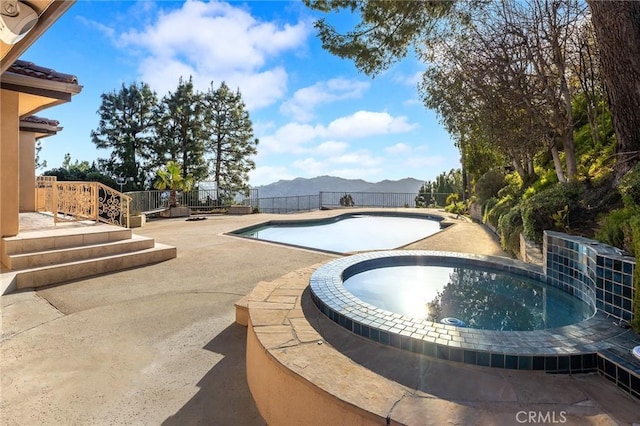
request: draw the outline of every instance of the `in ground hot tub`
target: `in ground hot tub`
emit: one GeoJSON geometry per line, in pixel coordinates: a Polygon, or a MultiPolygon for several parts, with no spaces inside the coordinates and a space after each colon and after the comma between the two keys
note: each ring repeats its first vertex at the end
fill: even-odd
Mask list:
{"type": "Polygon", "coordinates": [[[355,334],[382,344],[443,359],[490,367],[569,372],[596,371],[596,355],[589,336],[599,334],[607,319],[597,312],[592,300],[583,300],[548,284],[541,268],[511,259],[455,253],[420,251],[384,251],[360,254],[331,261],[317,269],[310,278],[311,299],[327,317],[355,334]],[[430,284],[439,280],[445,282],[433,288],[430,284]]]}

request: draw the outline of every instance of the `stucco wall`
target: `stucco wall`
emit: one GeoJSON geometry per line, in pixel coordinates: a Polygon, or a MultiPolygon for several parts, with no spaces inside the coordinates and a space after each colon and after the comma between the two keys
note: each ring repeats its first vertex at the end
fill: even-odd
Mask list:
{"type": "Polygon", "coordinates": [[[31,212],[36,211],[35,186],[35,135],[31,132],[20,132],[19,153],[20,160],[19,169],[19,212],[31,212]]]}
{"type": "Polygon", "coordinates": [[[1,124],[0,129],[0,231],[2,237],[18,235],[19,227],[19,127],[18,104],[18,93],[1,89],[0,94],[1,115],[0,120],[1,124]]]}
{"type": "Polygon", "coordinates": [[[278,362],[260,342],[250,321],[247,332],[247,378],[249,387],[259,412],[267,423],[272,425],[293,426],[316,424],[317,425],[347,425],[351,426],[384,424],[384,419],[352,405],[346,403],[340,399],[323,391],[314,384],[296,374],[278,362]]]}

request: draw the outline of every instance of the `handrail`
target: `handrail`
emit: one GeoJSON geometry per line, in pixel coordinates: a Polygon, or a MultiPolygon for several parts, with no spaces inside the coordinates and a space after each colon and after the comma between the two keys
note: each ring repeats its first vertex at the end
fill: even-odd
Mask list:
{"type": "Polygon", "coordinates": [[[96,192],[98,199],[97,221],[122,226],[129,228],[130,226],[129,220],[130,216],[130,205],[132,198],[108,186],[98,182],[96,192]]]}
{"type": "Polygon", "coordinates": [[[99,182],[63,181],[57,181],[53,179],[43,179],[39,177],[37,186],[38,190],[43,190],[46,194],[41,198],[52,201],[46,203],[47,210],[53,211],[54,223],[65,221],[91,220],[125,227],[129,228],[129,218],[131,197],[99,182]]]}

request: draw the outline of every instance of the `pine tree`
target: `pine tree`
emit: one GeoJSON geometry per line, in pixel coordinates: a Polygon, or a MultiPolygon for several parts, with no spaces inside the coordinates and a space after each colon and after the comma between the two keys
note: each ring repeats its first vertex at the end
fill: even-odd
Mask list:
{"type": "Polygon", "coordinates": [[[120,91],[101,94],[102,102],[97,112],[100,117],[98,129],[91,131],[92,142],[99,148],[104,149],[112,148],[110,159],[100,161],[105,170],[114,176],[131,177],[135,178],[125,190],[137,189],[145,183],[145,170],[139,161],[149,158],[149,148],[152,141],[152,134],[154,126],[154,112],[157,101],[157,96],[146,83],[139,84],[134,82],[127,88],[123,83],[120,91]]]}
{"type": "Polygon", "coordinates": [[[208,149],[212,154],[213,178],[219,191],[228,194],[238,191],[245,190],[248,186],[248,172],[255,168],[255,163],[251,157],[257,153],[258,138],[254,138],[252,124],[239,90],[234,93],[230,91],[229,87],[223,82],[218,89],[214,90],[212,85],[209,90],[204,96],[204,101],[206,108],[206,121],[209,133],[208,149]]]}
{"type": "Polygon", "coordinates": [[[157,135],[157,139],[152,148],[152,157],[151,166],[155,168],[165,164],[168,160],[180,163],[183,177],[191,175],[196,182],[207,179],[208,169],[205,157],[205,141],[206,137],[204,115],[203,94],[195,92],[191,76],[187,82],[180,78],[176,92],[170,92],[162,98],[158,106],[155,130],[157,135]]]}

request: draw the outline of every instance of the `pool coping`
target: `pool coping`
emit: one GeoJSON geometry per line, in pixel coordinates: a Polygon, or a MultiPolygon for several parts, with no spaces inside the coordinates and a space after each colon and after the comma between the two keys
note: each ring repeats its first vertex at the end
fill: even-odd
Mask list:
{"type": "MultiPolygon", "coordinates": [[[[542,267],[512,259],[490,256],[438,251],[412,250],[395,250],[363,253],[331,261],[319,267],[312,275],[310,281],[311,297],[316,306],[330,319],[344,328],[358,335],[378,343],[441,359],[488,367],[525,370],[539,370],[555,373],[582,373],[598,371],[598,353],[611,347],[612,341],[629,331],[613,325],[612,319],[598,309],[592,317],[578,323],[552,329],[528,331],[501,331],[464,328],[408,317],[373,306],[359,299],[346,290],[342,284],[342,275],[345,270],[361,262],[383,259],[424,256],[435,262],[446,260],[448,265],[481,266],[547,282],[542,267]]],[[[634,372],[640,375],[640,367],[635,366],[634,372]]]]}

